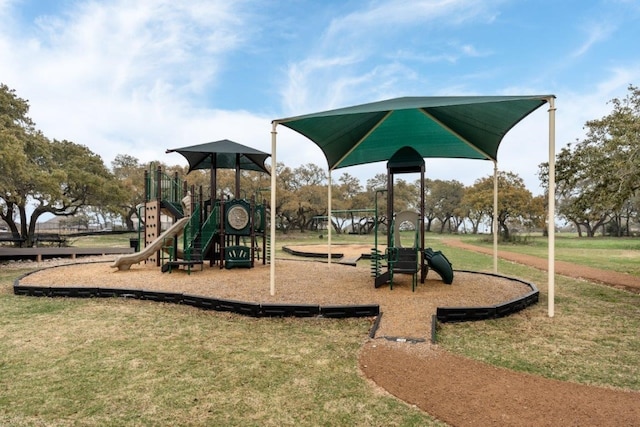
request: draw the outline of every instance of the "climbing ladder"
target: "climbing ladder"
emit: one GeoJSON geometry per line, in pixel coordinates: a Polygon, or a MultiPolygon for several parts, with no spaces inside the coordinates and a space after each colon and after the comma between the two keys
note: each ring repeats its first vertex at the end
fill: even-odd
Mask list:
{"type": "Polygon", "coordinates": [[[371,249],[370,260],[371,265],[370,266],[371,276],[375,278],[379,277],[381,275],[382,263],[384,256],[378,248],[375,247],[371,249]]]}

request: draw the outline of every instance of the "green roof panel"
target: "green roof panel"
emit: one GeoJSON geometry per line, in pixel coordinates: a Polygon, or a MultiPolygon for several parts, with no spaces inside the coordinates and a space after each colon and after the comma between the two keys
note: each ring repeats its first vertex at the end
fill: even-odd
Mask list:
{"type": "Polygon", "coordinates": [[[412,97],[398,98],[274,121],[302,134],[318,145],[326,156],[329,169],[333,169],[388,160],[396,151],[404,146],[412,147],[425,158],[460,158],[496,160],[499,145],[506,133],[522,119],[548,101],[554,95],[530,96],[437,97],[412,97]]]}

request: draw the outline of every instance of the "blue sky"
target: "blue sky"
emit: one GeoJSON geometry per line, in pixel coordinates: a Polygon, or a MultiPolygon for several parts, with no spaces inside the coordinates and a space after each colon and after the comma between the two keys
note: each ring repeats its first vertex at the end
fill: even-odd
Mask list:
{"type": "MultiPolygon", "coordinates": [[[[270,153],[271,120],[401,96],[492,95],[556,94],[557,149],[584,136],[583,123],[609,113],[611,98],[626,96],[628,84],[640,85],[640,0],[534,0],[319,1],[311,0],[104,0],[0,0],[0,80],[30,102],[32,118],[47,137],[70,140],[88,146],[109,164],[118,153],[127,153],[143,161],[160,160],[170,164],[184,164],[182,157],[164,150],[226,138],[270,153]]],[[[537,166],[548,159],[547,110],[544,106],[515,127],[505,138],[499,152],[499,169],[518,173],[533,193],[538,194],[537,166]]],[[[293,167],[312,162],[327,167],[322,153],[310,140],[279,126],[277,160],[293,167]]],[[[456,179],[467,185],[493,173],[491,161],[427,160],[427,176],[436,179],[456,179]]],[[[377,173],[385,173],[384,163],[337,170],[334,179],[346,171],[364,181],[377,173]]]]}

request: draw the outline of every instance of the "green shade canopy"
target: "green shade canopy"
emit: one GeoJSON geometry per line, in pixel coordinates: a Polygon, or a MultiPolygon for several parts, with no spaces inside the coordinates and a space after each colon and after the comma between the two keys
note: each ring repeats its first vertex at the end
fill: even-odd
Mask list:
{"type": "MultiPolygon", "coordinates": [[[[548,224],[555,224],[555,181],[555,95],[530,95],[523,96],[404,97],[294,117],[273,120],[271,136],[273,163],[276,159],[277,125],[281,124],[307,137],[321,148],[328,162],[329,170],[393,159],[392,166],[412,168],[407,161],[418,156],[425,158],[457,158],[480,159],[497,161],[498,148],[506,133],[521,120],[545,103],[549,104],[549,167],[548,224]],[[400,149],[404,150],[393,157],[400,149]]],[[[555,227],[548,227],[548,293],[549,317],[554,317],[555,281],[555,227]]],[[[270,294],[275,296],[276,222],[276,209],[272,209],[270,230],[271,242],[270,294]]],[[[271,175],[271,206],[276,206],[276,173],[271,175]]],[[[497,227],[494,227],[494,273],[497,273],[497,227]]],[[[494,215],[493,224],[497,224],[497,193],[494,197],[494,215]]],[[[331,217],[331,185],[328,185],[328,212],[331,217]]],[[[329,264],[331,259],[331,227],[328,229],[329,264]]],[[[497,189],[497,178],[493,187],[497,189]]],[[[494,170],[494,178],[497,172],[497,166],[494,170]]]]}
{"type": "Polygon", "coordinates": [[[179,148],[166,150],[166,153],[177,152],[184,156],[187,160],[189,164],[189,171],[201,169],[232,169],[251,170],[269,173],[264,163],[270,154],[243,145],[226,139],[218,141],[201,144],[179,148]]]}
{"type": "Polygon", "coordinates": [[[496,160],[499,145],[506,133],[522,119],[548,101],[554,95],[532,95],[528,96],[471,96],[449,97],[404,97],[294,117],[274,120],[275,124],[281,124],[305,136],[319,146],[326,156],[330,170],[351,166],[388,160],[399,149],[405,146],[413,147],[423,158],[458,158],[496,160]]]}

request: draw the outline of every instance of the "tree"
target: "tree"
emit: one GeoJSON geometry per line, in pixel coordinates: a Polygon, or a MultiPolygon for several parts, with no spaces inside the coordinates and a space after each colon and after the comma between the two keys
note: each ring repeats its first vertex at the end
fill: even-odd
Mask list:
{"type": "Polygon", "coordinates": [[[379,173],[366,181],[366,185],[364,193],[366,196],[368,203],[367,205],[377,209],[378,224],[389,225],[386,215],[387,195],[386,191],[387,189],[387,174],[383,173],[379,173]]]}
{"type": "Polygon", "coordinates": [[[299,166],[299,167],[294,169],[294,172],[296,180],[293,184],[295,188],[299,189],[306,186],[315,186],[326,185],[327,181],[327,175],[325,171],[317,165],[309,162],[308,164],[299,166]]]}
{"type": "Polygon", "coordinates": [[[327,191],[326,174],[318,166],[311,164],[303,165],[293,170],[279,163],[277,169],[277,198],[276,215],[278,219],[277,227],[285,232],[292,228],[299,228],[302,232],[310,228],[316,221],[317,217],[327,216],[327,191]]]}
{"type": "Polygon", "coordinates": [[[358,196],[362,194],[362,186],[357,178],[347,173],[343,173],[338,180],[338,185],[334,186],[335,190],[332,189],[333,203],[334,209],[341,209],[345,210],[366,208],[366,206],[359,205],[362,199],[358,196]]]}
{"type": "Polygon", "coordinates": [[[542,229],[546,230],[546,223],[548,207],[548,198],[543,195],[539,195],[533,197],[531,201],[530,207],[527,213],[524,217],[525,221],[526,221],[525,226],[531,228],[535,228],[542,229]]]}
{"type": "MultiPolygon", "coordinates": [[[[327,215],[327,176],[323,169],[313,163],[301,166],[293,170],[293,180],[292,184],[295,192],[295,203],[298,205],[295,207],[296,217],[295,222],[298,228],[302,231],[306,230],[316,217],[327,215]]],[[[331,222],[337,233],[341,230],[332,222],[331,222]]]]}
{"type": "MultiPolygon", "coordinates": [[[[508,240],[510,237],[510,230],[509,226],[510,222],[515,221],[519,223],[524,223],[532,206],[533,197],[530,191],[526,189],[524,182],[516,173],[503,171],[498,173],[498,207],[497,218],[503,239],[508,240]]],[[[478,212],[482,212],[492,216],[493,210],[494,179],[492,175],[484,178],[478,179],[474,184],[467,192],[466,203],[478,212]]]]}
{"type": "Polygon", "coordinates": [[[409,183],[403,179],[396,179],[394,183],[394,211],[399,212],[405,210],[420,211],[420,184],[418,179],[413,183],[409,183]]]}
{"type": "MultiPolygon", "coordinates": [[[[430,232],[433,222],[437,217],[437,204],[435,200],[432,196],[433,192],[434,181],[425,177],[424,189],[425,195],[425,206],[424,219],[425,223],[424,227],[426,232],[430,232]]],[[[417,180],[413,185],[420,186],[419,180],[417,180]]]]}
{"type": "Polygon", "coordinates": [[[0,217],[7,223],[13,232],[18,232],[26,240],[27,246],[32,244],[37,221],[42,215],[47,213],[60,216],[69,216],[75,214],[81,208],[88,205],[111,206],[118,203],[121,193],[116,180],[107,169],[99,156],[91,152],[87,147],[68,141],[49,140],[40,132],[36,130],[34,124],[27,115],[29,107],[27,102],[17,97],[14,91],[8,89],[5,85],[0,85],[0,143],[1,150],[0,163],[0,190],[1,208],[0,217]]]}
{"type": "MultiPolygon", "coordinates": [[[[393,212],[400,212],[406,210],[418,210],[420,205],[420,190],[419,179],[413,183],[409,183],[403,179],[394,177],[393,200],[393,212]]],[[[387,190],[387,173],[380,173],[367,180],[366,190],[369,194],[371,205],[375,204],[376,191],[387,190]]],[[[377,199],[379,222],[387,225],[386,210],[389,195],[383,191],[378,194],[377,199]]]]}
{"type": "Polygon", "coordinates": [[[492,207],[487,206],[486,201],[484,196],[480,197],[475,192],[477,188],[473,185],[472,187],[466,188],[458,209],[462,212],[462,216],[470,221],[472,226],[472,233],[477,234],[479,230],[479,227],[485,218],[490,215],[492,211],[492,207]]]}
{"type": "MultiPolygon", "coordinates": [[[[588,121],[585,125],[587,132],[584,139],[573,144],[567,144],[556,157],[556,180],[559,215],[576,225],[580,236],[585,229],[588,237],[594,236],[596,231],[610,221],[619,222],[621,214],[640,187],[640,89],[629,85],[629,92],[624,99],[612,99],[613,111],[600,119],[588,121]]],[[[543,162],[540,166],[539,176],[544,185],[548,186],[548,164],[543,162]]]]}
{"type": "Polygon", "coordinates": [[[115,178],[106,167],[99,155],[92,152],[85,146],[64,140],[60,141],[55,140],[50,143],[52,155],[47,169],[58,179],[52,181],[47,187],[40,187],[46,191],[29,195],[33,198],[35,207],[30,217],[29,236],[34,232],[36,222],[41,215],[47,213],[59,216],[69,216],[73,215],[85,206],[97,206],[114,212],[114,207],[120,206],[123,195],[122,189],[115,178]]]}
{"type": "Polygon", "coordinates": [[[570,145],[561,150],[556,160],[556,189],[558,214],[563,218],[575,224],[580,235],[584,229],[589,237],[593,237],[596,230],[602,225],[609,221],[614,203],[610,196],[616,195],[609,190],[611,175],[603,172],[609,168],[607,156],[600,148],[580,142],[573,150],[570,145]]]}
{"type": "Polygon", "coordinates": [[[623,99],[614,98],[611,102],[614,111],[600,119],[588,121],[586,125],[588,132],[583,144],[594,147],[605,153],[607,161],[605,171],[611,178],[608,182],[610,191],[617,193],[618,209],[640,186],[640,89],[630,84],[627,96],[623,99]]]}
{"type": "Polygon", "coordinates": [[[28,176],[30,171],[25,169],[37,165],[29,161],[24,150],[25,142],[30,138],[36,140],[39,136],[34,127],[34,123],[28,116],[29,106],[27,101],[18,97],[13,90],[0,83],[0,217],[6,222],[13,233],[20,233],[16,221],[18,210],[14,201],[17,197],[15,185],[21,178],[28,176]]]}
{"type": "MultiPolygon", "coordinates": [[[[277,222],[276,227],[286,233],[291,227],[294,221],[295,203],[295,187],[293,171],[282,163],[277,163],[276,170],[276,188],[277,194],[275,210],[277,222]]],[[[272,205],[270,209],[275,209],[272,205]]]]}
{"type": "Polygon", "coordinates": [[[378,190],[387,190],[387,173],[377,173],[374,177],[367,179],[366,184],[366,191],[372,193],[378,190]]]}
{"type": "Polygon", "coordinates": [[[140,164],[137,158],[127,154],[118,154],[111,163],[111,169],[115,177],[119,181],[123,194],[122,203],[119,207],[124,222],[128,230],[134,230],[133,216],[144,216],[142,212],[138,212],[138,206],[145,202],[145,185],[144,178],[145,166],[140,164]]]}
{"type": "MultiPolygon", "coordinates": [[[[432,214],[440,221],[440,233],[444,232],[445,227],[449,224],[449,228],[451,231],[451,220],[459,215],[458,209],[464,195],[464,186],[461,182],[454,180],[449,181],[439,180],[434,180],[430,182],[428,193],[425,200],[425,204],[430,205],[432,214]]],[[[461,221],[456,221],[456,225],[452,228],[456,230],[461,221]]]]}

